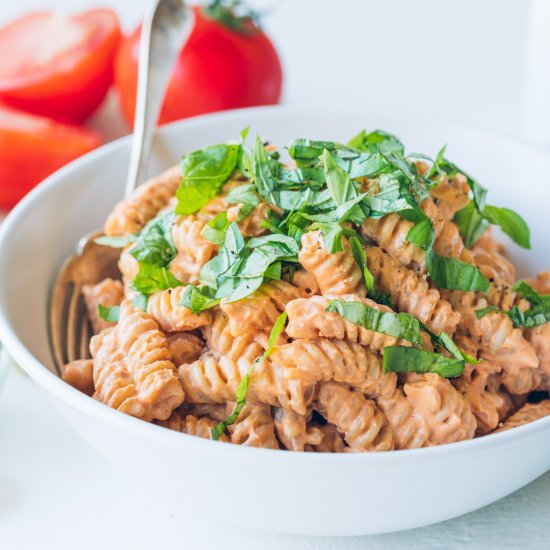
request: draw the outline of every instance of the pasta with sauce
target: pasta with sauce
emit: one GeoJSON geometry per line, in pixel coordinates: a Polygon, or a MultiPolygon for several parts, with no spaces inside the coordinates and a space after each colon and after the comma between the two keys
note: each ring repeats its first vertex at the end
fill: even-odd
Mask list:
{"type": "MultiPolygon", "coordinates": [[[[440,153],[432,163],[408,157],[400,140],[384,131],[361,132],[347,144],[296,138],[289,146],[290,161],[283,163],[277,150],[256,139],[255,145],[221,144],[190,153],[180,168],[174,167],[140,187],[132,196],[117,205],[107,220],[100,244],[121,248],[119,280],[107,279],[82,290],[93,334],[89,356],[65,365],[63,377],[72,386],[117,410],[177,432],[242,445],[302,452],[375,452],[418,448],[461,441],[509,429],[550,414],[550,369],[550,275],[547,271],[528,281],[516,281],[516,269],[488,226],[498,225],[504,209],[486,206],[484,188],[440,153]],[[190,174],[195,163],[201,163],[200,176],[190,174]]],[[[529,234],[519,215],[507,209],[518,223],[501,226],[516,243],[527,247],[529,234]]]]}

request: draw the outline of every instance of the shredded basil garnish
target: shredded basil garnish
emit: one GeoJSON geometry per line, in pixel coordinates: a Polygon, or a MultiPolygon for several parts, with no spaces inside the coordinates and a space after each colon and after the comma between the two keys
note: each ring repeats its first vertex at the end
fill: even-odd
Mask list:
{"type": "Polygon", "coordinates": [[[383,360],[385,373],[391,372],[400,373],[412,372],[419,373],[435,373],[442,377],[449,378],[457,377],[461,375],[464,369],[464,361],[456,358],[449,358],[443,355],[418,349],[413,347],[398,346],[384,347],[383,360]]]}
{"type": "Polygon", "coordinates": [[[228,426],[234,424],[238,418],[239,414],[246,404],[246,395],[248,390],[250,375],[256,367],[269,357],[278,339],[284,328],[287,318],[287,313],[283,312],[276,320],[270,334],[267,346],[262,356],[255,360],[252,365],[239,384],[236,391],[236,406],[231,415],[226,419],[215,426],[211,431],[212,439],[217,441],[225,431],[228,426]]]}
{"type": "Polygon", "coordinates": [[[412,342],[416,344],[421,344],[420,323],[415,317],[405,313],[384,312],[360,302],[347,302],[339,300],[332,300],[327,307],[326,311],[337,313],[347,320],[370,330],[412,342]]]}

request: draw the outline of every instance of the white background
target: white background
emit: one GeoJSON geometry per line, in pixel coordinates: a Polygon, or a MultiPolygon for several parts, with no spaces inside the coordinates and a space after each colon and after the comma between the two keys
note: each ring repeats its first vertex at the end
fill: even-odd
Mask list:
{"type": "MultiPolygon", "coordinates": [[[[264,24],[280,51],[286,73],[284,102],[298,104],[375,104],[385,111],[425,113],[427,117],[444,117],[510,134],[541,146],[550,146],[550,1],[544,0],[445,0],[378,0],[275,0],[252,3],[272,11],[264,24]]],[[[5,550],[35,548],[107,548],[229,548],[349,549],[368,548],[548,548],[550,537],[550,474],[509,498],[483,510],[443,524],[406,533],[366,538],[340,539],[303,538],[244,531],[197,517],[176,517],[159,502],[151,502],[135,480],[128,480],[92,451],[73,434],[50,402],[25,376],[13,369],[0,395],[0,547],[5,550]]],[[[0,23],[33,8],[75,10],[100,3],[118,8],[125,30],[131,29],[141,16],[147,0],[18,0],[0,0],[0,23]]],[[[109,139],[124,132],[113,97],[91,123],[109,139]]],[[[246,513],[246,495],[236,495],[235,513],[246,513]]],[[[358,126],[368,125],[368,121],[358,121],[358,126]]]]}

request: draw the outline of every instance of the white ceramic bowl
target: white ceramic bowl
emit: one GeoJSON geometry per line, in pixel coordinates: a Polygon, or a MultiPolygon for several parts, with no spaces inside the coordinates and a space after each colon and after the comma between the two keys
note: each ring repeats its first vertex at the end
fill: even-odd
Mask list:
{"type": "MultiPolygon", "coordinates": [[[[54,373],[47,334],[47,307],[50,288],[61,262],[71,254],[79,237],[98,227],[122,193],[129,153],[129,139],[123,139],[99,149],[56,173],[36,189],[8,217],[0,229],[0,336],[16,361],[51,395],[76,431],[109,460],[132,473],[137,483],[157,488],[159,497],[176,509],[188,509],[247,526],[288,533],[326,535],[351,535],[390,532],[434,523],[472,511],[517,490],[550,469],[550,417],[513,430],[467,442],[417,450],[366,454],[306,454],[239,447],[184,435],[134,419],[94,401],[61,381],[54,373]]],[[[514,257],[524,265],[524,273],[550,264],[546,234],[550,188],[545,181],[550,169],[549,154],[499,136],[440,123],[400,120],[374,113],[325,111],[282,107],[252,109],[197,118],[163,128],[157,136],[151,173],[175,163],[183,152],[209,144],[235,139],[246,125],[280,146],[297,136],[345,140],[363,127],[387,129],[402,137],[409,149],[435,154],[441,145],[448,142],[448,155],[490,187],[490,203],[511,206],[526,216],[533,230],[533,251],[528,255],[512,247],[514,257]]]]}

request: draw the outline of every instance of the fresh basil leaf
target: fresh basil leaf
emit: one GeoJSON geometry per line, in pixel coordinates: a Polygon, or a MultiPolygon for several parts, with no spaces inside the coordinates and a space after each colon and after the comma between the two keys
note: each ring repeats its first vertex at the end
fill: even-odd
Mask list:
{"type": "Polygon", "coordinates": [[[184,290],[179,304],[191,310],[193,314],[198,315],[205,310],[217,306],[221,300],[215,298],[212,290],[208,287],[200,286],[188,285],[184,290]]]}
{"type": "Polygon", "coordinates": [[[357,263],[361,270],[368,294],[370,296],[376,294],[374,283],[374,277],[368,268],[365,250],[360,242],[359,238],[353,236],[349,238],[349,244],[356,263],[357,263]]]}
{"type": "Polygon", "coordinates": [[[404,147],[400,140],[395,136],[382,130],[376,130],[367,134],[365,130],[362,130],[348,142],[348,146],[360,150],[367,150],[373,153],[380,152],[380,148],[383,147],[387,151],[402,156],[404,155],[404,147]]]}
{"type": "Polygon", "coordinates": [[[140,268],[138,273],[133,280],[131,284],[132,289],[142,294],[149,295],[155,292],[181,286],[185,286],[185,283],[177,279],[167,268],[149,264],[140,263],[140,268]]]}
{"type": "Polygon", "coordinates": [[[115,322],[115,323],[119,321],[120,313],[120,306],[107,307],[99,304],[97,309],[99,317],[103,320],[107,322],[115,322]]]}
{"type": "Polygon", "coordinates": [[[488,306],[484,308],[481,308],[475,311],[476,318],[479,319],[490,313],[495,312],[501,313],[503,314],[507,314],[507,313],[495,306],[488,306]]]}
{"type": "Polygon", "coordinates": [[[515,283],[511,288],[534,305],[537,305],[550,300],[550,295],[541,295],[530,285],[526,282],[521,280],[515,283]]]}
{"type": "Polygon", "coordinates": [[[222,286],[220,288],[216,294],[216,297],[226,297],[226,302],[228,303],[235,302],[248,296],[257,290],[261,286],[264,281],[264,275],[253,278],[242,278],[227,279],[223,282],[228,286],[232,284],[234,289],[227,295],[227,289],[222,286]]]}
{"type": "Polygon", "coordinates": [[[490,284],[488,280],[482,275],[478,268],[474,266],[453,258],[444,257],[432,252],[426,256],[428,271],[430,277],[436,287],[453,290],[472,291],[479,291],[485,293],[489,290],[490,284]]]}
{"type": "Polygon", "coordinates": [[[199,278],[201,283],[206,285],[215,290],[218,288],[218,279],[223,275],[237,262],[240,257],[240,253],[244,248],[244,239],[236,223],[232,222],[227,229],[225,235],[225,240],[223,245],[216,256],[210,260],[202,267],[199,278]]]}
{"type": "Polygon", "coordinates": [[[358,193],[354,183],[350,177],[336,162],[334,158],[328,150],[324,149],[321,157],[324,168],[327,185],[335,204],[338,206],[349,200],[357,197],[358,193]]]}
{"type": "Polygon", "coordinates": [[[341,159],[346,160],[357,158],[361,152],[347,146],[331,141],[322,141],[298,138],[291,141],[289,148],[289,153],[292,159],[296,161],[299,166],[305,165],[314,166],[318,161],[325,149],[338,155],[341,159]]]}
{"type": "Polygon", "coordinates": [[[228,426],[235,423],[241,411],[244,407],[246,403],[246,395],[248,390],[250,379],[250,375],[257,365],[261,364],[264,360],[268,358],[274,348],[279,337],[284,329],[287,318],[287,313],[283,312],[277,319],[270,333],[267,346],[263,354],[260,358],[256,359],[239,384],[236,391],[236,407],[230,416],[225,420],[217,424],[211,431],[212,439],[218,440],[225,431],[228,426]]]}
{"type": "Polygon", "coordinates": [[[344,247],[342,239],[343,229],[340,224],[332,222],[326,223],[318,222],[312,226],[312,229],[317,228],[321,231],[325,247],[330,254],[340,253],[344,251],[344,247]]]}
{"type": "Polygon", "coordinates": [[[276,262],[272,264],[265,270],[264,277],[275,280],[279,280],[281,279],[282,271],[282,263],[280,262],[276,262]]]}
{"type": "Polygon", "coordinates": [[[252,155],[252,178],[258,194],[267,202],[273,204],[277,204],[277,181],[280,168],[277,162],[273,162],[268,155],[266,151],[263,143],[257,135],[252,155]]]}
{"type": "Polygon", "coordinates": [[[377,309],[360,302],[348,302],[337,300],[331,300],[326,310],[330,312],[338,313],[346,320],[370,330],[412,342],[421,345],[420,322],[414,317],[405,313],[382,312],[377,309]]]}
{"type": "Polygon", "coordinates": [[[166,211],[161,213],[147,223],[137,236],[133,246],[129,249],[129,253],[139,262],[159,266],[167,266],[176,254],[176,250],[172,238],[172,228],[176,215],[174,211],[166,211]]]}
{"type": "Polygon", "coordinates": [[[219,212],[211,221],[207,222],[201,231],[201,235],[209,241],[215,244],[220,245],[224,243],[225,239],[225,233],[230,223],[227,217],[227,212],[219,212]]]}
{"type": "MultiPolygon", "coordinates": [[[[499,226],[511,239],[519,245],[528,249],[531,247],[530,242],[530,231],[526,223],[520,215],[509,209],[486,205],[486,199],[487,191],[480,183],[447,159],[443,159],[438,166],[452,178],[459,173],[463,174],[473,194],[474,205],[477,210],[479,215],[486,219],[489,223],[499,226]]],[[[468,222],[472,224],[471,232],[475,228],[478,232],[481,231],[478,219],[471,220],[472,214],[467,211],[470,217],[462,221],[464,223],[468,222]]],[[[475,231],[472,236],[476,235],[475,231]]]]}
{"type": "Polygon", "coordinates": [[[137,237],[135,234],[128,234],[130,235],[118,236],[108,236],[104,235],[94,239],[94,243],[99,244],[97,245],[107,246],[115,248],[123,248],[129,244],[135,241],[137,237]]]}
{"type": "Polygon", "coordinates": [[[478,212],[473,201],[470,202],[470,203],[456,213],[453,219],[458,228],[465,245],[468,248],[472,248],[474,245],[485,232],[489,226],[489,222],[478,212]]]}
{"type": "Polygon", "coordinates": [[[487,221],[494,225],[498,225],[515,243],[524,248],[531,249],[530,238],[530,231],[528,226],[521,216],[512,210],[505,208],[500,208],[490,205],[486,205],[481,213],[487,221]]]}
{"type": "Polygon", "coordinates": [[[427,333],[428,333],[434,345],[450,353],[454,358],[462,360],[465,362],[475,364],[479,364],[482,362],[461,351],[449,335],[445,333],[442,333],[438,335],[432,332],[424,323],[420,323],[422,329],[427,333]]]}
{"type": "Polygon", "coordinates": [[[528,328],[533,328],[541,325],[550,322],[550,300],[545,298],[524,312],[517,306],[513,306],[510,310],[504,311],[494,306],[490,306],[482,309],[476,310],[476,317],[479,319],[489,313],[494,312],[506,315],[512,320],[514,327],[523,329],[528,328]]]}
{"type": "Polygon", "coordinates": [[[451,179],[460,173],[465,177],[469,186],[472,191],[475,205],[478,211],[482,212],[485,206],[486,202],[487,189],[482,186],[479,182],[467,174],[464,170],[460,169],[457,165],[445,158],[443,158],[439,161],[438,165],[451,179]]]}
{"type": "Polygon", "coordinates": [[[212,198],[218,194],[221,188],[236,168],[241,154],[241,144],[219,144],[195,151],[183,157],[181,162],[182,176],[182,181],[176,193],[178,201],[176,212],[181,215],[191,214],[199,210],[212,198]]]}
{"type": "Polygon", "coordinates": [[[412,221],[415,223],[408,232],[406,238],[406,240],[414,244],[429,253],[431,251],[435,237],[432,220],[418,207],[414,209],[405,210],[398,213],[408,221],[412,221]]]}
{"type": "MultiPolygon", "coordinates": [[[[98,313],[100,318],[108,322],[118,322],[120,315],[120,306],[115,306],[109,307],[98,304],[98,313]]],[[[139,294],[131,301],[135,310],[139,309],[145,312],[147,311],[148,296],[144,294],[139,294]]]]}
{"type": "Polygon", "coordinates": [[[260,199],[255,190],[255,186],[252,184],[245,184],[231,190],[225,198],[225,202],[229,204],[240,204],[240,206],[237,222],[239,222],[246,218],[260,203],[260,199]]]}
{"type": "Polygon", "coordinates": [[[424,373],[435,373],[442,377],[449,378],[457,377],[461,375],[464,369],[464,361],[456,358],[449,358],[443,355],[418,349],[413,347],[393,346],[384,348],[384,373],[390,372],[403,373],[409,372],[424,373]]]}

